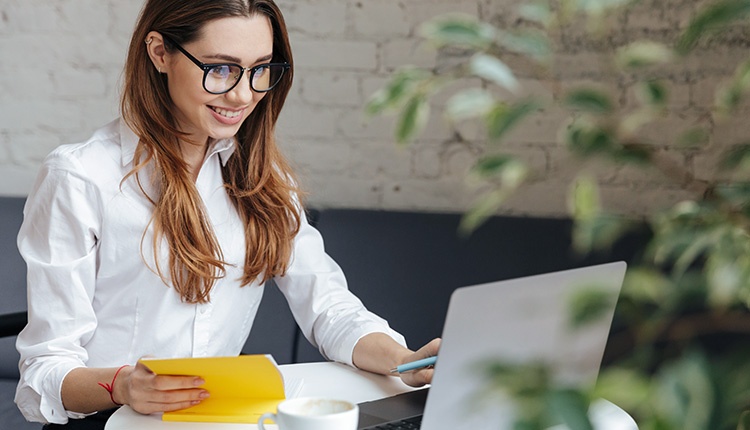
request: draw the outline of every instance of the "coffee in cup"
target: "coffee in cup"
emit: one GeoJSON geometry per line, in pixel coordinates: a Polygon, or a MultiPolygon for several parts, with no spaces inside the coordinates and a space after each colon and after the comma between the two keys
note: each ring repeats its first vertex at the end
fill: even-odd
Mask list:
{"type": "Polygon", "coordinates": [[[357,405],[349,401],[317,397],[302,397],[283,401],[278,405],[276,413],[266,413],[261,416],[258,422],[258,429],[265,430],[264,423],[267,419],[275,422],[280,430],[356,430],[359,416],[359,409],[357,405]]]}

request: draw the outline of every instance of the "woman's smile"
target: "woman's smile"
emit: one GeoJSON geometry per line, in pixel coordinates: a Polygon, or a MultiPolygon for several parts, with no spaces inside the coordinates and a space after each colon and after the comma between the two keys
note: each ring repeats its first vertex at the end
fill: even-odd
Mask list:
{"type": "Polygon", "coordinates": [[[217,120],[222,123],[231,125],[235,124],[243,119],[243,115],[244,109],[232,109],[224,108],[216,106],[208,106],[217,120]]]}

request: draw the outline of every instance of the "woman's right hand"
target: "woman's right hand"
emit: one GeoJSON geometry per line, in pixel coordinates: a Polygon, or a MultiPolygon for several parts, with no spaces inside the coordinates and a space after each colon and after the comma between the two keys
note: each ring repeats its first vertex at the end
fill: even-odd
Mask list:
{"type": "Polygon", "coordinates": [[[184,409],[197,404],[209,397],[209,392],[199,387],[205,382],[202,378],[195,376],[157,375],[152,372],[143,364],[139,361],[134,367],[130,366],[122,370],[114,385],[113,398],[117,403],[126,404],[139,413],[146,414],[184,409]]]}

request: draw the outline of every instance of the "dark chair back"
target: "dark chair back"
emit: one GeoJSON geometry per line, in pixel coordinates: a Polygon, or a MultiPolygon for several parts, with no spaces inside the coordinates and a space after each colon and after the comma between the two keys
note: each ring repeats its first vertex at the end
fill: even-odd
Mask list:
{"type": "Polygon", "coordinates": [[[0,290],[2,294],[0,301],[0,378],[19,378],[18,367],[19,356],[15,348],[15,335],[25,326],[27,305],[26,300],[26,266],[18,251],[16,244],[17,235],[23,219],[23,206],[26,198],[18,197],[0,197],[0,290]]]}
{"type": "MultiPolygon", "coordinates": [[[[450,295],[458,287],[532,275],[618,260],[630,261],[641,243],[640,238],[633,238],[615,246],[612,251],[585,256],[575,253],[571,247],[572,221],[568,219],[527,217],[494,216],[466,238],[457,232],[462,214],[330,209],[321,212],[318,227],[324,238],[327,252],[340,264],[347,277],[350,288],[370,310],[389,321],[392,327],[404,335],[413,349],[441,335],[450,295]]],[[[321,355],[302,337],[297,360],[302,362],[321,360],[321,355]]]]}

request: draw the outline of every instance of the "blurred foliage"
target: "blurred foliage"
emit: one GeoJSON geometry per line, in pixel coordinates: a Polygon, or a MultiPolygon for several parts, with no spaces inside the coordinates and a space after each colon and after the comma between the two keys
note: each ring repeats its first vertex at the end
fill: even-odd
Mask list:
{"type": "Polygon", "coordinates": [[[587,411],[590,400],[587,393],[555,385],[553,377],[544,363],[529,363],[521,365],[512,365],[490,360],[475,366],[483,372],[480,376],[487,381],[486,389],[476,394],[471,403],[477,407],[492,407],[486,403],[501,398],[512,398],[514,402],[515,430],[527,430],[546,429],[566,422],[569,428],[581,430],[594,430],[587,416],[587,411]]]}
{"type": "MultiPolygon", "coordinates": [[[[400,144],[407,144],[419,136],[433,112],[436,95],[445,98],[444,120],[453,123],[468,121],[481,124],[486,132],[486,151],[471,170],[470,177],[488,190],[466,214],[461,229],[469,233],[497,211],[511,194],[522,189],[532,172],[522,159],[504,152],[503,144],[512,130],[534,116],[562,110],[570,115],[560,125],[559,141],[587,163],[657,171],[694,196],[665,210],[657,210],[640,220],[609,213],[601,204],[599,183],[583,174],[570,184],[570,212],[575,221],[574,248],[584,253],[612,245],[621,235],[637,226],[647,225],[651,237],[640,261],[629,268],[618,307],[623,329],[613,334],[616,357],[602,372],[592,392],[578,392],[554,387],[543,365],[509,366],[499,362],[487,366],[488,389],[501,389],[512,396],[521,410],[516,429],[538,429],[563,420],[572,430],[592,428],[585,413],[591,398],[604,397],[625,409],[635,418],[641,430],[709,430],[750,429],[750,364],[747,337],[750,332],[750,181],[750,139],[738,142],[716,142],[712,127],[728,118],[743,118],[741,108],[750,88],[750,60],[741,62],[732,77],[715,85],[715,105],[707,117],[677,132],[672,140],[655,144],[642,137],[642,129],[669,127],[662,122],[670,110],[670,90],[662,78],[687,66],[690,58],[699,57],[714,36],[745,23],[750,13],[750,0],[706,0],[672,42],[646,39],[633,41],[613,51],[601,50],[601,67],[607,78],[597,78],[595,84],[566,88],[556,72],[556,56],[565,34],[585,31],[592,40],[605,40],[617,19],[639,2],[630,0],[525,0],[518,9],[521,24],[505,29],[468,15],[446,14],[424,24],[420,35],[454,60],[434,70],[404,66],[370,101],[366,110],[373,115],[394,114],[399,117],[394,135],[400,144]],[[663,155],[662,146],[702,151],[710,142],[720,161],[710,179],[697,179],[689,169],[663,155]],[[555,88],[553,99],[527,95],[513,68],[523,67],[525,82],[536,79],[555,88]],[[634,82],[635,102],[622,107],[616,86],[624,77],[634,82]]],[[[574,300],[572,321],[585,325],[608,301],[593,291],[574,300]]]]}

